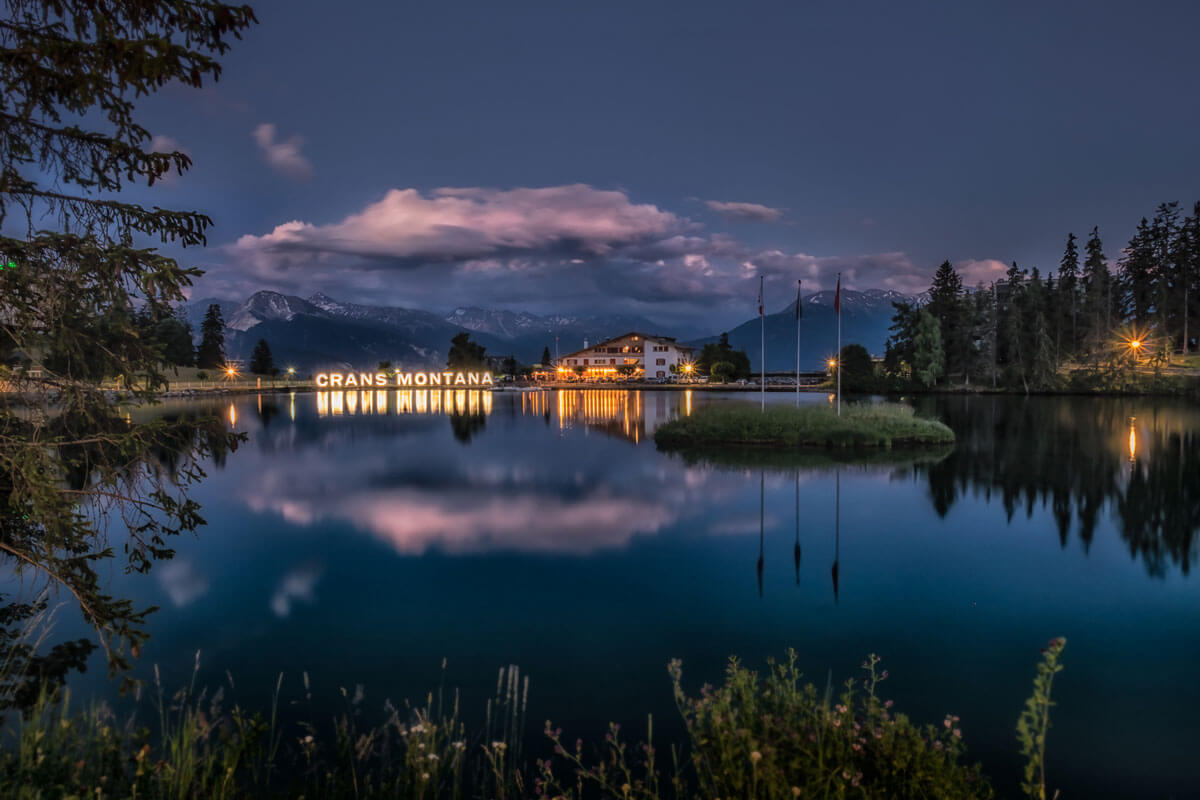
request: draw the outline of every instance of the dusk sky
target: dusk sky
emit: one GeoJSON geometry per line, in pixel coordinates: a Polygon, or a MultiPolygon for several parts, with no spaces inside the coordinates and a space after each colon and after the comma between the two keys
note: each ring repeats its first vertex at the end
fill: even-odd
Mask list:
{"type": "Polygon", "coordinates": [[[437,310],[463,305],[538,311],[634,312],[665,321],[697,317],[733,323],[753,315],[759,274],[768,276],[768,309],[790,303],[797,277],[810,289],[831,288],[840,269],[846,287],[924,291],[939,261],[951,258],[970,284],[996,276],[1009,262],[1054,269],[1068,231],[1084,236],[1096,224],[1113,259],[1139,219],[1164,200],[1195,201],[1200,174],[1199,5],[1192,3],[824,3],[425,3],[272,1],[252,3],[261,22],[225,58],[221,83],[200,92],[174,87],[142,103],[144,123],[164,146],[176,144],[194,157],[193,172],[138,195],[165,207],[201,210],[215,218],[208,249],[180,254],[209,271],[192,296],[242,299],[259,288],[437,310]]]}

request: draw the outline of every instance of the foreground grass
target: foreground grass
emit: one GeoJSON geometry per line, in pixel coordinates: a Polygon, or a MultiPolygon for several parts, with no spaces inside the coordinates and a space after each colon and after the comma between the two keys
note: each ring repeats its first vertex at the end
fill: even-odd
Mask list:
{"type": "MultiPolygon", "coordinates": [[[[16,725],[12,740],[0,753],[0,798],[229,798],[252,797],[354,798],[662,798],[992,798],[995,793],[978,765],[966,764],[964,727],[953,714],[934,724],[918,725],[894,710],[879,690],[888,675],[874,655],[863,662],[861,678],[847,680],[835,697],[831,684],[822,689],[803,681],[793,652],[761,676],[732,659],[721,686],[703,686],[695,697],[683,689],[681,664],[672,661],[667,670],[687,734],[660,758],[650,719],[645,742],[630,748],[614,724],[602,743],[588,747],[545,722],[542,758],[523,752],[528,683],[513,666],[499,671],[496,698],[488,703],[484,723],[472,733],[463,726],[456,697],[448,705],[431,693],[420,707],[384,705],[384,723],[364,726],[361,716],[362,690],[342,691],[347,710],[329,725],[281,725],[276,714],[280,686],[268,716],[222,707],[222,690],[213,695],[187,688],[168,700],[160,692],[152,699],[154,734],[133,716],[121,722],[103,707],[73,712],[66,697],[44,698],[16,725]]],[[[1056,639],[1044,650],[1033,692],[1018,722],[1019,740],[1026,763],[1022,788],[1028,797],[1046,800],[1045,752],[1051,684],[1065,640],[1056,639]]]]}
{"type": "Polygon", "coordinates": [[[764,411],[754,405],[729,403],[702,407],[690,415],[676,419],[658,428],[655,433],[655,441],[661,448],[678,449],[732,445],[764,447],[886,448],[954,443],[954,432],[941,422],[917,417],[910,406],[889,403],[844,405],[840,418],[832,407],[822,404],[797,408],[783,405],[769,406],[764,411]]]}

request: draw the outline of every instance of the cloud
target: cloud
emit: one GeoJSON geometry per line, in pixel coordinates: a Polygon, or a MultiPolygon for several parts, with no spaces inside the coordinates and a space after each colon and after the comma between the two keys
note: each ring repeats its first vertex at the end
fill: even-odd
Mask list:
{"type": "Polygon", "coordinates": [[[987,284],[1004,278],[1009,266],[1003,262],[995,259],[964,260],[954,265],[962,277],[963,284],[967,287],[973,287],[980,283],[987,284]]]}
{"type": "Polygon", "coordinates": [[[310,604],[315,601],[314,589],[321,576],[322,569],[314,565],[305,565],[291,570],[281,579],[274,592],[270,601],[270,607],[274,614],[281,618],[289,617],[293,603],[299,600],[310,604]]]}
{"type": "Polygon", "coordinates": [[[190,154],[188,150],[177,140],[172,137],[160,134],[152,137],[150,144],[150,152],[166,153],[181,152],[186,154],[190,154]]]}
{"type": "Polygon", "coordinates": [[[344,300],[432,309],[474,304],[549,313],[599,311],[648,316],[664,327],[695,325],[702,316],[706,328],[734,323],[754,309],[759,274],[765,276],[769,294],[790,298],[798,277],[809,291],[832,289],[839,271],[848,289],[885,288],[912,295],[927,290],[936,265],[914,263],[907,254],[895,251],[828,256],[750,245],[727,233],[711,232],[692,220],[654,204],[634,202],[625,191],[569,184],[550,187],[394,189],[357,211],[333,222],[288,221],[263,234],[248,234],[222,249],[227,264],[210,269],[201,292],[240,299],[259,289],[305,294],[320,290],[344,300]]]}
{"type": "Polygon", "coordinates": [[[743,202],[727,202],[711,200],[706,200],[705,205],[728,221],[733,222],[775,222],[781,219],[784,213],[783,209],[774,208],[760,204],[743,202]]]}
{"type": "Polygon", "coordinates": [[[270,123],[262,123],[253,132],[253,136],[263,153],[269,165],[279,172],[294,178],[307,178],[312,176],[312,165],[300,151],[302,140],[299,136],[293,136],[285,141],[276,141],[276,126],[270,123]]]}
{"type": "Polygon", "coordinates": [[[242,236],[234,246],[242,253],[332,253],[406,262],[412,264],[480,259],[502,254],[557,253],[596,256],[611,254],[618,248],[659,238],[683,226],[681,219],[650,204],[633,204],[624,193],[577,185],[504,190],[477,188],[438,188],[426,195],[415,189],[393,189],[360,212],[331,225],[314,225],[298,221],[286,222],[264,236],[242,236]]]}
{"type": "Polygon", "coordinates": [[[207,577],[198,572],[189,560],[174,560],[163,565],[157,572],[159,585],[168,595],[175,607],[185,607],[208,592],[209,584],[207,577]]]}

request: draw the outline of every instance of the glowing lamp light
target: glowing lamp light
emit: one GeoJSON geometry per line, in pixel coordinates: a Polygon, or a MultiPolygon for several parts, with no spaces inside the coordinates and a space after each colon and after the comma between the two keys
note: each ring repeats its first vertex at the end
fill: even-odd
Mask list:
{"type": "Polygon", "coordinates": [[[1135,339],[1129,343],[1130,348],[1136,350],[1140,348],[1142,344],[1140,340],[1135,339]]]}
{"type": "Polygon", "coordinates": [[[832,369],[836,367],[836,359],[829,359],[827,363],[828,367],[832,369]]]}

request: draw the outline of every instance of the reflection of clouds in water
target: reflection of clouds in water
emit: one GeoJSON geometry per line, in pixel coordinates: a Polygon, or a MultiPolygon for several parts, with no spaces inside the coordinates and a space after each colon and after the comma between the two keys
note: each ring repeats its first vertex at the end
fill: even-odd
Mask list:
{"type": "MultiPolygon", "coordinates": [[[[736,518],[727,518],[715,521],[706,528],[707,534],[719,536],[750,534],[757,535],[760,529],[760,518],[757,514],[736,518]]],[[[761,524],[768,530],[780,524],[779,519],[767,513],[763,518],[761,524]]]]}
{"type": "Polygon", "coordinates": [[[290,615],[293,603],[299,599],[309,604],[315,601],[314,589],[321,576],[321,570],[319,566],[313,565],[306,565],[294,569],[287,573],[279,583],[270,601],[270,607],[274,614],[283,619],[290,615]]]}
{"type": "Polygon", "coordinates": [[[501,436],[473,443],[469,452],[444,449],[441,429],[429,440],[412,433],[399,438],[387,427],[372,426],[369,433],[336,443],[325,439],[292,448],[285,457],[266,462],[242,488],[249,509],[276,514],[295,527],[344,522],[387,543],[398,553],[410,555],[436,550],[457,554],[496,551],[589,554],[600,550],[626,547],[638,535],[655,534],[689,517],[701,517],[718,496],[741,488],[720,474],[615,445],[606,438],[565,447],[558,437],[545,441],[501,436]]]}
{"type": "Polygon", "coordinates": [[[208,579],[197,571],[189,560],[174,560],[160,566],[156,573],[159,585],[168,595],[173,605],[177,607],[183,607],[189,605],[207,592],[209,587],[208,579]]]}
{"type": "Polygon", "coordinates": [[[456,554],[502,550],[586,554],[602,549],[624,546],[638,533],[653,533],[677,520],[677,511],[653,502],[615,496],[606,491],[579,498],[567,499],[545,494],[530,494],[481,497],[476,492],[402,490],[362,492],[315,505],[302,500],[277,501],[261,497],[251,504],[257,510],[274,510],[294,522],[306,524],[319,518],[343,519],[391,544],[400,554],[415,555],[434,547],[456,554]]]}

